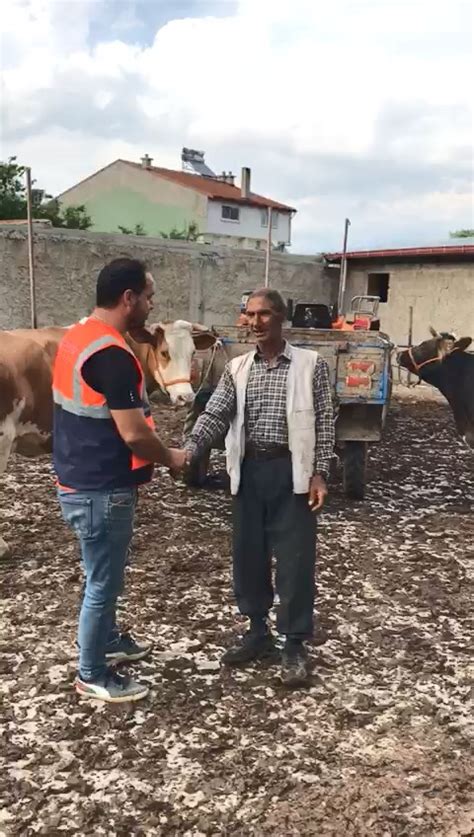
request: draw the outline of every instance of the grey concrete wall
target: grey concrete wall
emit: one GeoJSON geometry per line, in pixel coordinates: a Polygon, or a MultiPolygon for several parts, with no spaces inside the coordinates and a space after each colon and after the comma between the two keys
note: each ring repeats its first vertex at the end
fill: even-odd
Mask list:
{"type": "Polygon", "coordinates": [[[367,293],[367,273],[386,273],[390,274],[388,301],[380,305],[381,329],[387,333],[396,344],[406,344],[408,336],[409,308],[413,305],[413,340],[415,344],[427,338],[430,324],[440,331],[454,331],[457,335],[474,336],[474,262],[439,262],[406,264],[361,262],[349,264],[346,291],[346,303],[348,307],[353,296],[367,293]]]}
{"type": "MultiPolygon", "coordinates": [[[[259,252],[140,237],[51,229],[34,233],[37,308],[39,325],[72,323],[89,312],[93,306],[96,277],[102,266],[114,258],[127,255],[145,260],[157,283],[155,312],[157,319],[182,318],[207,324],[233,324],[237,317],[241,294],[264,283],[265,254],[259,252]]],[[[30,310],[27,239],[24,229],[0,230],[0,329],[29,326],[30,310]]],[[[327,275],[320,256],[309,257],[274,254],[271,261],[270,284],[286,297],[332,303],[337,299],[337,278],[332,271],[327,275]]]]}

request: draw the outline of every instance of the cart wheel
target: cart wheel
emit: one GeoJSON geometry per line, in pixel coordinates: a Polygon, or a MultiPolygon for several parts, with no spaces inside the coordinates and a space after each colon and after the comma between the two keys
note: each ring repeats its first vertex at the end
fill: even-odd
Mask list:
{"type": "Polygon", "coordinates": [[[365,497],[367,464],[367,443],[363,442],[354,441],[350,442],[346,442],[344,450],[343,479],[343,485],[346,496],[352,499],[361,500],[365,497]]]}

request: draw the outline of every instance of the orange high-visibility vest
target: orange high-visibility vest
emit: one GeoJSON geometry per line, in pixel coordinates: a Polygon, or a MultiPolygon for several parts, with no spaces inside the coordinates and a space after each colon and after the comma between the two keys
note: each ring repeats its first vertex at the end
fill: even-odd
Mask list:
{"type": "Polygon", "coordinates": [[[146,421],[150,428],[154,426],[147,397],[143,372],[139,362],[121,334],[109,325],[92,317],[69,329],[59,344],[53,372],[53,398],[55,409],[53,439],[53,456],[59,483],[63,486],[80,490],[113,488],[139,484],[151,480],[153,464],[136,457],[121,438],[112,417],[104,395],[91,388],[82,377],[82,368],[85,362],[97,352],[110,347],[118,347],[128,352],[134,360],[139,378],[139,389],[146,421]]]}

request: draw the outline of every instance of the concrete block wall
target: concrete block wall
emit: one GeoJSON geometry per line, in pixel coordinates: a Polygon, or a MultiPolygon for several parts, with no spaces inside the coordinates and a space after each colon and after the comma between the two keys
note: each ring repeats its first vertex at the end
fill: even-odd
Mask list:
{"type": "MultiPolygon", "coordinates": [[[[241,293],[264,284],[265,257],[263,253],[226,247],[217,247],[170,240],[54,229],[35,231],[34,240],[37,307],[39,325],[65,325],[76,321],[93,307],[96,278],[101,267],[114,258],[127,255],[143,259],[155,277],[157,288],[154,319],[182,318],[206,324],[233,324],[237,319],[241,293]]],[[[10,228],[0,231],[0,329],[28,327],[30,323],[30,308],[27,239],[25,229],[10,228]]],[[[274,254],[271,261],[270,284],[286,297],[332,304],[337,298],[337,278],[325,271],[322,258],[274,254]]]]}
{"type": "Polygon", "coordinates": [[[349,306],[352,296],[367,293],[367,273],[388,273],[390,277],[388,301],[380,305],[381,329],[387,333],[395,344],[404,345],[408,342],[409,310],[413,305],[413,340],[415,344],[429,338],[429,325],[440,331],[453,331],[460,336],[474,336],[474,262],[465,262],[444,261],[397,264],[391,263],[353,263],[348,270],[345,305],[349,306]]]}

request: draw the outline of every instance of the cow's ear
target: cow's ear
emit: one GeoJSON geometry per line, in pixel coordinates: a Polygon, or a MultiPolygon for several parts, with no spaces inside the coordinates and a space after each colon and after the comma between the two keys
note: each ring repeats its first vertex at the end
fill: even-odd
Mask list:
{"type": "Polygon", "coordinates": [[[153,324],[146,327],[135,328],[130,330],[129,333],[132,339],[139,344],[148,344],[155,348],[164,340],[164,328],[159,324],[153,324]]]}
{"type": "Polygon", "coordinates": [[[216,335],[211,332],[213,331],[194,331],[194,325],[192,330],[191,335],[194,341],[194,345],[195,349],[199,352],[204,352],[208,349],[212,348],[215,344],[217,339],[216,335]]]}
{"type": "Polygon", "coordinates": [[[214,346],[218,338],[215,334],[204,326],[197,324],[193,324],[191,332],[196,350],[200,351],[204,351],[214,346]]]}
{"type": "Polygon", "coordinates": [[[156,341],[156,345],[159,346],[165,339],[165,331],[164,327],[162,323],[153,323],[155,324],[150,324],[146,326],[146,330],[150,332],[153,336],[156,341]]]}
{"type": "Polygon", "coordinates": [[[462,337],[457,340],[453,343],[452,350],[465,351],[470,346],[472,342],[472,338],[468,337],[462,337]]]}
{"type": "Polygon", "coordinates": [[[441,337],[440,333],[436,331],[433,326],[430,325],[429,328],[430,334],[431,334],[433,338],[439,338],[441,337]]]}

